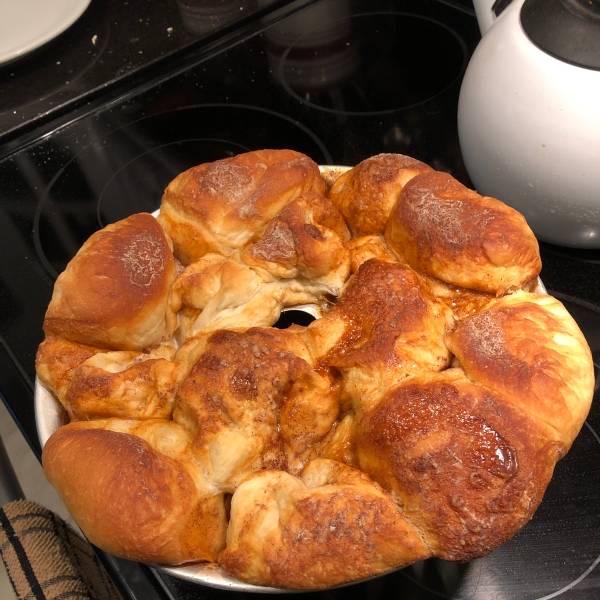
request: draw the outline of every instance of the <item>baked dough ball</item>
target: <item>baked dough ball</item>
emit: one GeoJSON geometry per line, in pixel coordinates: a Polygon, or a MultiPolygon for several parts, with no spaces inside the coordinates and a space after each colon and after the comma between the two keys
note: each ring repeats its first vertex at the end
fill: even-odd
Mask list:
{"type": "Polygon", "coordinates": [[[333,379],[326,371],[319,372],[310,364],[311,358],[305,343],[294,328],[286,330],[253,328],[245,331],[224,330],[189,340],[178,353],[176,359],[186,365],[187,374],[179,386],[173,419],[193,433],[196,454],[211,482],[224,491],[233,492],[240,480],[249,472],[265,469],[279,469],[297,473],[306,461],[314,444],[327,434],[339,413],[338,389],[333,379]]]}
{"type": "Polygon", "coordinates": [[[588,413],[592,400],[594,385],[594,371],[590,350],[578,326],[560,302],[549,295],[518,292],[495,301],[486,309],[460,325],[449,340],[449,348],[456,356],[469,378],[502,395],[506,400],[554,428],[566,448],[570,448],[588,413]]]}
{"type": "Polygon", "coordinates": [[[356,428],[356,450],[360,467],[395,496],[405,516],[417,529],[434,555],[447,560],[468,561],[487,554],[514,535],[533,516],[552,474],[555,462],[565,454],[565,447],[554,430],[490,390],[469,381],[459,369],[450,369],[438,374],[416,377],[392,389],[374,409],[365,414],[356,428]]]}
{"type": "Polygon", "coordinates": [[[66,394],[75,371],[84,361],[103,350],[94,347],[76,344],[54,336],[47,336],[38,348],[36,355],[36,374],[47,389],[51,391],[64,407],[66,402],[66,394]]]}
{"type": "Polygon", "coordinates": [[[94,419],[107,417],[146,418],[170,418],[177,381],[178,365],[172,362],[175,351],[173,346],[165,344],[152,349],[148,352],[124,351],[105,352],[99,349],[70,342],[50,336],[40,344],[36,357],[36,368],[39,379],[59,400],[71,420],[94,419]]]}
{"type": "Polygon", "coordinates": [[[57,279],[51,300],[44,319],[45,335],[55,335],[75,343],[115,350],[140,350],[158,344],[171,336],[176,326],[176,315],[170,311],[168,299],[171,286],[176,276],[176,266],[169,243],[162,228],[150,214],[138,213],[94,233],[84,244],[57,279]]]}
{"type": "MultiPolygon", "coordinates": [[[[202,332],[231,327],[269,326],[276,322],[285,304],[286,285],[281,285],[279,281],[267,272],[253,269],[235,259],[225,257],[219,254],[210,253],[188,266],[173,284],[172,309],[180,314],[177,337],[181,342],[202,332]]],[[[305,295],[302,301],[310,301],[312,296],[305,295]]]]}
{"type": "Polygon", "coordinates": [[[226,509],[223,495],[207,483],[193,456],[189,434],[175,422],[158,420],[142,422],[111,419],[95,421],[70,423],[54,432],[43,449],[42,460],[46,477],[59,493],[67,508],[90,542],[110,553],[130,560],[172,564],[203,560],[214,561],[224,546],[227,526],[226,509]]]}
{"type": "Polygon", "coordinates": [[[284,208],[269,224],[262,238],[243,252],[242,261],[249,265],[263,268],[276,276],[287,279],[300,276],[315,283],[322,283],[329,286],[331,292],[337,293],[347,279],[349,272],[349,253],[344,243],[350,241],[350,234],[340,214],[331,202],[319,194],[311,192],[303,194],[284,208]]]}
{"type": "Polygon", "coordinates": [[[130,418],[140,420],[154,418],[169,419],[172,414],[178,374],[178,365],[170,360],[155,354],[146,354],[129,351],[98,353],[84,361],[74,372],[65,396],[64,406],[71,420],[98,419],[112,417],[130,418]]]}
{"type": "Polygon", "coordinates": [[[179,325],[175,337],[181,341],[198,334],[221,329],[258,326],[269,327],[276,323],[284,308],[310,304],[319,307],[327,303],[329,297],[338,295],[341,284],[339,280],[340,272],[348,273],[348,262],[344,261],[343,268],[336,273],[312,280],[301,276],[289,279],[275,276],[261,266],[252,267],[240,262],[239,256],[227,258],[217,254],[207,254],[203,258],[188,266],[174,283],[171,303],[172,309],[179,312],[179,325]]]}
{"type": "Polygon", "coordinates": [[[430,553],[413,527],[401,514],[392,499],[376,484],[361,472],[334,461],[314,460],[304,470],[300,479],[280,471],[267,471],[251,476],[239,486],[232,498],[230,523],[225,550],[218,561],[226,571],[241,579],[255,584],[297,589],[318,589],[371,576],[427,558],[430,553]]]}
{"type": "Polygon", "coordinates": [[[537,241],[522,215],[498,200],[480,195],[464,186],[446,173],[431,171],[414,177],[404,188],[387,224],[385,236],[388,243],[401,259],[417,271],[459,287],[500,295],[519,289],[538,276],[541,266],[537,241]]]}
{"type": "Polygon", "coordinates": [[[432,171],[431,167],[415,159],[399,154],[379,154],[365,160],[338,178],[331,188],[328,195],[337,207],[348,224],[353,237],[383,234],[391,212],[403,188],[412,178],[421,173],[432,171]]]}
{"type": "Polygon", "coordinates": [[[406,265],[370,258],[349,281],[339,300],[323,318],[309,324],[308,332],[314,351],[321,363],[337,369],[342,373],[345,393],[353,399],[357,409],[377,400],[385,390],[402,380],[423,370],[437,371],[449,366],[451,356],[443,340],[453,325],[451,311],[442,303],[436,300],[418,275],[406,265]]]}
{"type": "Polygon", "coordinates": [[[325,193],[326,185],[320,175],[318,165],[305,155],[291,150],[260,150],[197,166],[182,173],[169,184],[162,199],[159,220],[173,241],[175,257],[186,265],[197,260],[207,253],[216,252],[226,256],[243,249],[262,235],[269,221],[287,204],[302,193],[310,191],[325,193]]]}

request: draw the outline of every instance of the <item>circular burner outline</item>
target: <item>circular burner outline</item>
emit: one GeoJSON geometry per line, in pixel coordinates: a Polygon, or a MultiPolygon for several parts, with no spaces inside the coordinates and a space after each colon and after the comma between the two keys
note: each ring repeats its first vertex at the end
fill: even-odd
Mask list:
{"type": "Polygon", "coordinates": [[[40,240],[39,231],[42,210],[48,199],[52,189],[60,177],[71,164],[79,158],[82,153],[88,151],[119,131],[146,120],[177,112],[206,108],[232,108],[253,110],[278,117],[297,127],[306,134],[313,141],[323,154],[326,164],[333,164],[331,155],[323,143],[313,132],[300,122],[288,116],[266,108],[238,103],[207,103],[183,106],[159,112],[134,119],[108,132],[98,140],[84,146],[56,172],[44,190],[35,210],[33,221],[33,241],[36,254],[45,271],[55,280],[59,274],[47,259],[40,240]]]}
{"type": "Polygon", "coordinates": [[[250,149],[240,144],[226,140],[215,138],[188,138],[171,142],[157,146],[140,154],[128,161],[112,174],[102,189],[98,197],[96,207],[96,216],[101,227],[104,227],[108,224],[103,222],[101,215],[101,204],[106,190],[111,183],[121,172],[129,167],[133,163],[142,157],[151,154],[160,149],[179,144],[189,142],[200,142],[202,141],[227,143],[240,148],[242,152],[248,152],[250,149]]]}
{"type": "Polygon", "coordinates": [[[458,75],[448,84],[443,89],[423,100],[404,106],[396,108],[377,111],[357,111],[335,110],[309,102],[297,94],[288,84],[284,72],[284,65],[288,55],[300,39],[309,34],[304,34],[296,39],[283,53],[279,62],[278,73],[281,84],[288,93],[305,105],[320,111],[336,114],[352,116],[377,115],[383,115],[410,109],[428,102],[441,95],[454,85],[464,72],[468,63],[468,52],[466,44],[461,36],[453,29],[447,25],[435,19],[412,13],[391,11],[375,11],[377,12],[360,13],[354,14],[349,17],[343,17],[332,22],[368,16],[398,16],[411,17],[434,23],[440,26],[451,34],[458,42],[463,53],[463,61],[458,75]]]}

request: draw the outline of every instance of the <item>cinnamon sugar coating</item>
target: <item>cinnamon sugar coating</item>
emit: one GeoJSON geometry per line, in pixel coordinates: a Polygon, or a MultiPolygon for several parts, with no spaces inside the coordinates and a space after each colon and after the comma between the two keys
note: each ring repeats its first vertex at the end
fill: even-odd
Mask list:
{"type": "Polygon", "coordinates": [[[302,193],[310,191],[325,193],[325,183],[320,176],[318,166],[306,156],[291,150],[260,150],[197,166],[182,173],[169,184],[163,196],[159,220],[173,241],[175,255],[184,265],[193,262],[209,252],[218,252],[226,256],[243,249],[261,236],[270,220],[287,204],[302,193]]]}
{"type": "Polygon", "coordinates": [[[115,350],[140,350],[158,344],[172,335],[177,317],[169,310],[168,296],[176,274],[175,262],[168,239],[162,228],[152,216],[146,213],[139,213],[104,228],[91,236],[57,279],[52,298],[44,319],[45,335],[55,335],[75,343],[115,350]]]}
{"type": "Polygon", "coordinates": [[[464,186],[446,173],[431,171],[417,176],[405,186],[389,220],[385,234],[386,240],[402,259],[415,269],[450,284],[469,289],[501,295],[521,288],[539,274],[541,266],[537,241],[520,213],[498,200],[480,195],[464,186]]]}

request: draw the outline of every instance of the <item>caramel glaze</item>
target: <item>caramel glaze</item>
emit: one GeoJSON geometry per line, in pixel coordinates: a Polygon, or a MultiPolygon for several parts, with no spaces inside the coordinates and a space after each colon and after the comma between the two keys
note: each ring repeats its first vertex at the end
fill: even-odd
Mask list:
{"type": "Polygon", "coordinates": [[[531,518],[541,499],[552,474],[555,462],[564,455],[565,449],[552,429],[531,418],[526,412],[510,405],[491,391],[468,380],[460,369],[450,369],[434,376],[417,377],[391,390],[376,407],[366,413],[357,426],[355,444],[360,468],[393,494],[407,519],[421,532],[434,554],[444,559],[466,561],[486,554],[512,536],[531,518]]]}
{"type": "MultiPolygon", "coordinates": [[[[362,265],[337,303],[323,319],[310,325],[316,330],[327,326],[329,320],[341,319],[344,323],[344,331],[336,343],[321,359],[322,363],[344,370],[354,367],[370,367],[376,363],[391,366],[409,362],[398,342],[402,341],[408,346],[417,346],[432,341],[428,338],[433,334],[442,332],[447,324],[448,312],[434,298],[417,274],[407,266],[375,259],[371,259],[362,265]]],[[[450,354],[442,352],[444,356],[435,358],[436,366],[441,367],[446,364],[450,354]]]]}

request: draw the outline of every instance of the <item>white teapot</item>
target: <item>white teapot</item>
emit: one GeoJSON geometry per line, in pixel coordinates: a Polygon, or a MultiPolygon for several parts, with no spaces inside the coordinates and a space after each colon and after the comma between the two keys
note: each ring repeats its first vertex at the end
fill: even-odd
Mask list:
{"type": "Polygon", "coordinates": [[[600,248],[600,0],[514,0],[496,17],[493,10],[502,2],[491,0],[473,0],[483,37],[470,60],[461,88],[458,110],[458,132],[463,159],[472,182],[479,193],[501,199],[523,213],[538,238],[550,243],[579,248],[600,248]]]}

